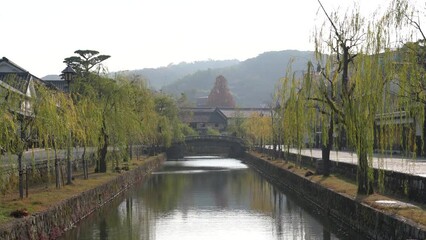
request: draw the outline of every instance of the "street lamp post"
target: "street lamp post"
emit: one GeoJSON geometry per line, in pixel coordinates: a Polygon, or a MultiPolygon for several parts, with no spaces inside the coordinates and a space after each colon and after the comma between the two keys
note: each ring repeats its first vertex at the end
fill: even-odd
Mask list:
{"type": "MultiPolygon", "coordinates": [[[[67,149],[67,185],[72,184],[72,172],[71,153],[71,144],[72,140],[71,139],[72,135],[71,134],[71,129],[69,132],[69,137],[67,149]]],[[[62,72],[62,77],[67,83],[68,89],[68,93],[71,100],[72,100],[71,95],[71,91],[70,84],[76,74],[76,73],[73,68],[69,65],[67,65],[67,66],[62,72]]]]}
{"type": "Polygon", "coordinates": [[[75,70],[69,65],[67,65],[67,67],[63,70],[61,75],[63,79],[67,82],[68,89],[68,93],[71,95],[70,83],[73,79],[76,74],[75,70]]]}

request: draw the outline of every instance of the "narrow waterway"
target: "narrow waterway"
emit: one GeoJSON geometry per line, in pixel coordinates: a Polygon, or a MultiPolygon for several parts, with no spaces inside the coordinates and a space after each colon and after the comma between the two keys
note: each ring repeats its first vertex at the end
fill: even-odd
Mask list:
{"type": "Polygon", "coordinates": [[[148,239],[152,240],[179,239],[185,240],[198,239],[241,239],[245,240],[252,239],[328,239],[351,238],[328,228],[315,217],[307,212],[292,198],[280,192],[255,171],[249,168],[238,160],[232,159],[187,158],[186,161],[166,162],[164,166],[153,174],[151,178],[144,184],[136,185],[125,194],[107,205],[101,210],[93,214],[83,221],[75,228],[65,234],[62,239],[148,239]]]}

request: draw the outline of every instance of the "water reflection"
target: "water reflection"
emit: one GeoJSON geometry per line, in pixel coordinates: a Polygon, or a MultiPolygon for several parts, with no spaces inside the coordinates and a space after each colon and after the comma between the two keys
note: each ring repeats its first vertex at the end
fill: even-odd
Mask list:
{"type": "Polygon", "coordinates": [[[151,179],[144,184],[135,187],[120,199],[116,200],[84,221],[76,228],[64,235],[63,239],[196,239],[327,239],[339,239],[315,218],[305,211],[295,202],[272,186],[257,173],[240,162],[232,159],[187,159],[187,161],[167,162],[162,169],[153,174],[151,179]]]}

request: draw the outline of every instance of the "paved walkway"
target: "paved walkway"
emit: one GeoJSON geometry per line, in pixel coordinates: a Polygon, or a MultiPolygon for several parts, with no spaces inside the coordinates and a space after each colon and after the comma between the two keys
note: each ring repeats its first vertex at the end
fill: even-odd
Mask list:
{"type": "MultiPolygon", "coordinates": [[[[426,177],[426,158],[419,158],[415,159],[402,156],[398,155],[388,155],[374,154],[373,160],[373,164],[374,168],[378,168],[378,165],[382,169],[422,176],[422,177],[426,177]]],[[[357,164],[357,154],[351,152],[341,151],[337,152],[333,150],[330,154],[330,159],[334,161],[350,163],[357,164]]],[[[301,152],[302,155],[309,156],[317,158],[322,158],[322,154],[320,149],[302,149],[301,152]]],[[[297,153],[297,149],[291,149],[290,152],[297,153]]]]}

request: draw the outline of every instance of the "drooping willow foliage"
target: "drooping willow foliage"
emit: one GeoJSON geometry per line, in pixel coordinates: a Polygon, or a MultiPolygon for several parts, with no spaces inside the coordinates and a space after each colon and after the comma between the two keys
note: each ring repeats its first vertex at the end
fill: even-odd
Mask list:
{"type": "MultiPolygon", "coordinates": [[[[64,184],[64,171],[61,157],[59,151],[79,146],[83,148],[83,172],[84,178],[88,178],[88,170],[86,148],[99,149],[98,157],[98,170],[102,163],[105,172],[108,160],[114,170],[121,162],[129,159],[130,146],[134,144],[157,145],[168,145],[175,139],[181,138],[188,132],[177,116],[177,107],[174,99],[166,95],[153,92],[148,89],[141,79],[127,76],[117,76],[115,80],[90,73],[77,77],[71,85],[71,92],[63,92],[51,89],[41,84],[34,84],[34,94],[30,97],[0,87],[0,141],[1,151],[8,153],[1,158],[6,159],[13,155],[19,156],[18,170],[22,173],[23,164],[31,164],[35,167],[35,160],[23,162],[22,157],[25,150],[33,148],[35,143],[40,148],[45,148],[49,159],[47,173],[50,174],[51,162],[51,155],[54,160],[54,175],[57,189],[64,184]]],[[[6,166],[11,175],[7,177],[2,176],[5,171],[0,171],[1,192],[5,193],[16,186],[15,178],[17,174],[15,164],[2,162],[1,167],[6,166]]],[[[19,188],[23,198],[23,174],[19,174],[19,188]]]]}
{"type": "Polygon", "coordinates": [[[245,129],[245,138],[253,145],[263,147],[268,144],[271,144],[272,140],[272,120],[271,116],[264,115],[258,112],[255,112],[250,115],[243,124],[243,128],[245,129]]]}
{"type": "MultiPolygon", "coordinates": [[[[4,101],[10,93],[3,89],[0,93],[0,99],[4,100],[0,102],[0,147],[1,154],[4,154],[3,158],[6,156],[10,156],[12,152],[13,148],[12,144],[11,139],[15,139],[15,133],[16,135],[18,125],[16,123],[15,118],[9,110],[8,102],[4,101]]],[[[4,193],[8,190],[15,184],[15,176],[17,175],[12,173],[12,176],[7,176],[7,167],[4,165],[9,165],[13,166],[13,164],[10,160],[0,165],[0,181],[1,187],[0,192],[4,193]]]]}
{"type": "MultiPolygon", "coordinates": [[[[395,74],[393,66],[394,60],[390,50],[391,44],[387,35],[382,20],[373,20],[369,22],[359,14],[359,10],[355,10],[349,15],[345,15],[341,21],[337,14],[333,13],[329,18],[331,26],[330,30],[333,34],[327,38],[325,46],[321,45],[321,40],[316,41],[318,55],[323,57],[318,60],[325,62],[326,67],[322,69],[322,77],[326,79],[333,92],[331,98],[323,92],[321,100],[325,101],[337,118],[331,118],[339,125],[343,125],[348,143],[358,154],[358,169],[357,177],[359,193],[371,193],[373,189],[372,155],[374,146],[376,117],[381,116],[387,112],[385,102],[389,93],[389,84],[395,74]]],[[[321,31],[317,38],[323,38],[321,31]]]]}
{"type": "MultiPolygon", "coordinates": [[[[335,149],[343,145],[356,151],[358,158],[358,171],[357,175],[358,193],[368,194],[373,192],[373,183],[372,158],[374,149],[380,149],[382,153],[397,146],[402,147],[405,152],[410,154],[416,152],[416,125],[411,119],[424,118],[425,101],[424,75],[424,68],[418,62],[420,49],[424,44],[416,44],[416,52],[400,51],[410,47],[406,45],[402,48],[397,43],[408,39],[398,33],[389,22],[392,17],[399,23],[398,17],[407,14],[406,10],[396,10],[391,8],[380,18],[373,17],[368,19],[362,17],[357,7],[342,16],[337,12],[328,13],[319,1],[326,19],[324,23],[315,33],[315,45],[318,67],[314,72],[312,64],[308,63],[306,72],[300,78],[289,68],[280,88],[284,144],[288,147],[295,147],[299,149],[311,143],[316,129],[321,128],[323,145],[327,144],[332,137],[335,149]],[[391,14],[396,11],[399,15],[391,14]]],[[[383,172],[379,172],[379,186],[383,180],[383,172]]],[[[331,146],[322,150],[330,152],[331,146]]],[[[384,165],[382,160],[378,165],[384,165]]]]}
{"type": "Polygon", "coordinates": [[[311,86],[313,74],[311,65],[308,65],[306,70],[300,73],[292,71],[291,62],[287,68],[286,75],[281,80],[280,90],[277,94],[277,97],[280,102],[279,117],[281,133],[280,136],[282,143],[286,146],[288,151],[291,146],[297,149],[299,153],[304,148],[313,144],[316,125],[317,115],[315,112],[315,106],[310,103],[309,100],[313,95],[311,86]]]}
{"type": "Polygon", "coordinates": [[[38,141],[43,144],[45,148],[52,148],[54,152],[55,170],[55,178],[56,187],[58,188],[62,185],[60,181],[61,178],[60,161],[57,150],[67,148],[71,141],[70,136],[71,138],[70,131],[75,132],[77,128],[77,115],[75,107],[71,99],[66,94],[61,92],[51,91],[40,85],[37,89],[38,96],[37,96],[34,108],[34,126],[33,130],[37,133],[38,141]]]}

